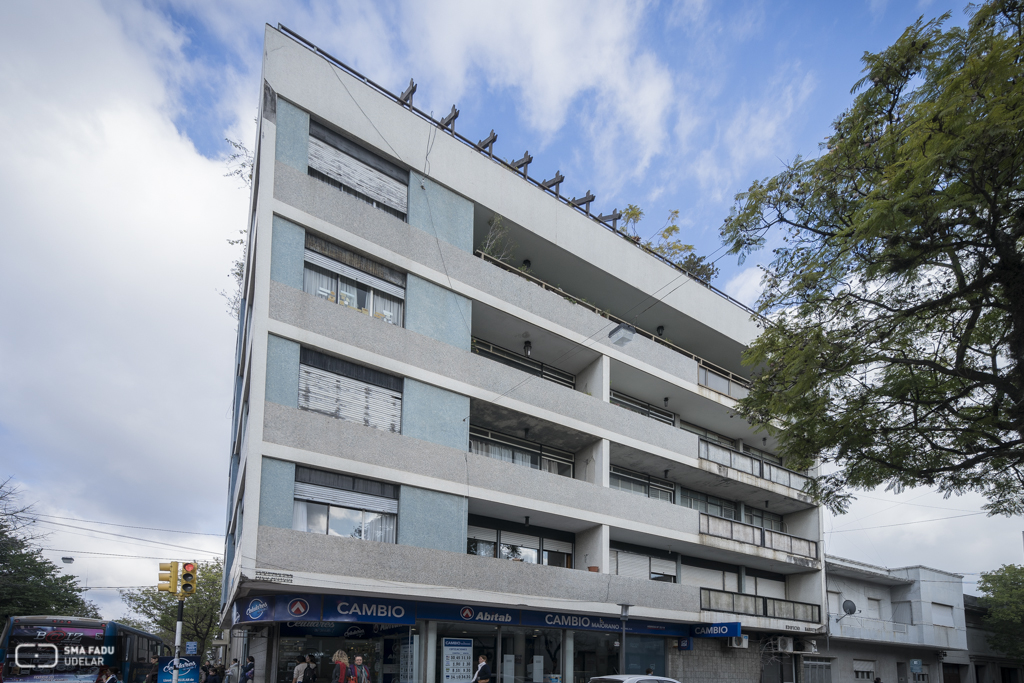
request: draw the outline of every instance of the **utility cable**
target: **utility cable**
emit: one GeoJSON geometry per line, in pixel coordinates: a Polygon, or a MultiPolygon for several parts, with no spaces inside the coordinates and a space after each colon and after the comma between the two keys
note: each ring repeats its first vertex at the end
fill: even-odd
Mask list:
{"type": "MultiPolygon", "coordinates": [[[[92,523],[133,529],[150,530],[165,532],[195,535],[206,535],[211,536],[222,537],[225,535],[217,533],[198,532],[179,530],[127,525],[95,520],[87,520],[74,517],[65,517],[32,512],[31,515],[35,517],[46,517],[54,519],[58,519],[76,521],[86,523],[92,523]]],[[[44,522],[47,520],[39,520],[44,522]]]]}

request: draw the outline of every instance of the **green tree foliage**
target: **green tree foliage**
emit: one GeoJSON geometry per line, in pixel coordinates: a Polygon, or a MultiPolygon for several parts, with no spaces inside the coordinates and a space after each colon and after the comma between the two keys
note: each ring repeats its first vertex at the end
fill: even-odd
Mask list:
{"type": "Polygon", "coordinates": [[[990,572],[982,573],[977,587],[983,594],[982,604],[986,609],[984,620],[985,628],[990,632],[987,639],[992,648],[1020,662],[1024,662],[1024,565],[1003,565],[1000,569],[990,572]]]}
{"type": "Polygon", "coordinates": [[[42,537],[32,534],[33,519],[31,506],[21,506],[18,488],[8,479],[0,484],[0,618],[19,615],[56,615],[101,618],[96,605],[82,597],[87,589],[79,585],[77,576],[61,574],[59,567],[44,557],[35,542],[42,537]]]}
{"type": "MultiPolygon", "coordinates": [[[[235,246],[241,246],[241,253],[232,263],[230,273],[236,288],[230,292],[224,291],[220,292],[227,302],[227,311],[230,316],[237,321],[241,304],[245,262],[247,247],[247,229],[239,229],[239,237],[227,240],[228,244],[235,246]]],[[[252,190],[254,162],[254,154],[242,142],[225,138],[232,151],[224,161],[228,169],[223,176],[237,178],[241,183],[240,188],[252,190]]]]}
{"type": "Polygon", "coordinates": [[[679,266],[698,279],[709,284],[719,274],[719,269],[704,256],[695,256],[693,245],[682,243],[678,237],[680,230],[678,224],[679,210],[671,210],[664,225],[651,239],[643,240],[636,230],[645,213],[636,205],[630,203],[622,213],[623,225],[618,229],[622,233],[673,263],[679,266]]]}
{"type": "Polygon", "coordinates": [[[916,22],[886,51],[863,56],[866,75],[854,88],[856,96],[850,109],[838,117],[818,159],[797,159],[780,175],[755,183],[740,196],[721,234],[740,258],[770,243],[777,246],[764,276],[759,310],[773,321],[747,352],[744,362],[755,368],[754,387],[739,411],[753,423],[777,435],[788,464],[802,470],[821,456],[828,466],[810,489],[835,512],[845,511],[854,488],[931,486],[949,495],[972,491],[984,494],[990,514],[1024,513],[1024,228],[1024,88],[1022,84],[1022,2],[1003,0],[972,8],[968,28],[943,28],[948,17],[916,22]]]}
{"type": "MultiPolygon", "coordinates": [[[[215,635],[220,631],[219,623],[222,589],[222,564],[219,559],[211,562],[198,562],[198,580],[196,593],[185,600],[183,619],[183,641],[197,641],[199,653],[208,653],[215,635]]],[[[128,618],[146,630],[159,636],[168,646],[174,643],[179,596],[159,591],[154,586],[140,589],[126,589],[120,591],[121,597],[130,613],[128,618]]]]}

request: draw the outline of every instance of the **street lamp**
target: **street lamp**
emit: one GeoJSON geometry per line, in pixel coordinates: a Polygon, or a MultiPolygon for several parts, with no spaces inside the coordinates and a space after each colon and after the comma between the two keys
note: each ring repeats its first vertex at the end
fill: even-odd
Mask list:
{"type": "Polygon", "coordinates": [[[65,556],[61,558],[63,563],[67,564],[71,564],[75,562],[74,557],[69,556],[65,556]]]}
{"type": "Polygon", "coordinates": [[[628,621],[629,609],[633,605],[629,603],[618,603],[621,608],[622,636],[620,645],[619,664],[619,673],[625,676],[626,660],[626,622],[628,621]]]}

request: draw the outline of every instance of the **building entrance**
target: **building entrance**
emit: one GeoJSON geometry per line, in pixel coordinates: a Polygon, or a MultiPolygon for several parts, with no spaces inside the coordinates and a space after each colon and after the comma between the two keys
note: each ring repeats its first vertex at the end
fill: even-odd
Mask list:
{"type": "Polygon", "coordinates": [[[378,624],[347,623],[323,624],[316,626],[302,626],[291,623],[281,623],[278,642],[276,683],[292,683],[298,656],[312,655],[316,662],[317,680],[326,683],[336,683],[333,677],[335,664],[331,657],[337,652],[345,652],[350,665],[354,664],[356,656],[361,656],[364,664],[370,672],[370,683],[398,683],[402,656],[409,657],[409,646],[405,647],[414,631],[415,627],[378,624]]]}

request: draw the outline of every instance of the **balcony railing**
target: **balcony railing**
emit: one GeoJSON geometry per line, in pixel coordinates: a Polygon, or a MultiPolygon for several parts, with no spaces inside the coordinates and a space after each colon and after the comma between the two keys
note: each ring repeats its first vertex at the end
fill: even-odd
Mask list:
{"type": "Polygon", "coordinates": [[[584,300],[574,296],[557,287],[553,286],[538,278],[490,256],[478,250],[474,254],[482,259],[560,296],[574,304],[582,306],[616,324],[624,324],[634,328],[636,333],[689,358],[695,361],[699,367],[697,383],[734,398],[741,398],[750,387],[750,381],[708,361],[686,350],[659,336],[611,314],[584,300]]]}
{"type": "Polygon", "coordinates": [[[767,529],[737,521],[700,513],[699,528],[700,533],[716,537],[723,538],[818,560],[818,548],[816,542],[803,539],[784,533],[767,529]]]}
{"type": "Polygon", "coordinates": [[[575,388],[575,375],[558,369],[546,364],[535,361],[525,356],[474,337],[471,348],[472,352],[528,373],[567,387],[573,389],[575,388]]]}
{"type": "Polygon", "coordinates": [[[803,490],[808,480],[806,476],[773,463],[741,453],[712,442],[701,439],[699,446],[699,457],[755,476],[799,490],[803,490]]]}
{"type": "Polygon", "coordinates": [[[651,418],[669,425],[674,425],[675,421],[674,413],[657,407],[640,400],[613,390],[610,391],[610,401],[612,404],[651,418]]]}
{"type": "Polygon", "coordinates": [[[815,623],[820,623],[820,606],[811,604],[706,588],[701,588],[701,610],[724,612],[815,623]]]}

